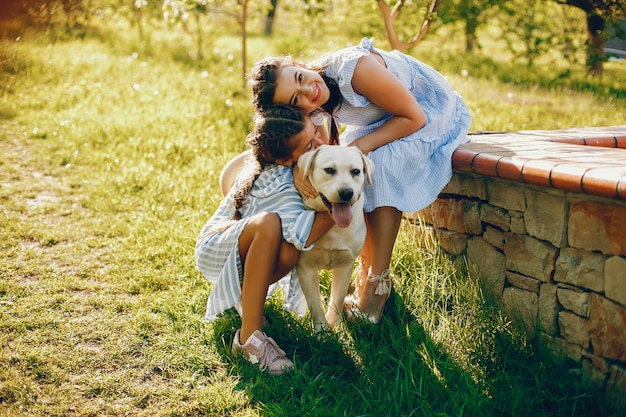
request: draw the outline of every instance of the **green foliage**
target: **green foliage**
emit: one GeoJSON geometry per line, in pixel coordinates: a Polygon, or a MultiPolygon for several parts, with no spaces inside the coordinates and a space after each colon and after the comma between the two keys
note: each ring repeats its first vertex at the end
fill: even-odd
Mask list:
{"type": "Polygon", "coordinates": [[[489,19],[493,17],[495,8],[500,4],[504,3],[509,0],[454,0],[452,1],[441,1],[437,10],[437,15],[444,24],[462,24],[465,36],[465,51],[469,53],[473,52],[474,48],[480,46],[477,42],[478,30],[487,23],[489,19]]]}
{"type": "Polygon", "coordinates": [[[546,2],[539,0],[523,1],[525,0],[509,0],[502,5],[502,10],[504,13],[504,23],[505,27],[502,32],[502,37],[510,50],[516,58],[525,58],[529,67],[540,56],[555,47],[557,36],[556,32],[557,28],[554,22],[557,22],[554,15],[545,14],[546,2]]]}
{"type": "MultiPolygon", "coordinates": [[[[183,56],[172,32],[154,28],[147,42],[130,25],[91,26],[83,38],[51,43],[46,34],[18,31],[21,36],[0,41],[0,294],[0,410],[6,415],[74,415],[343,416],[540,415],[545,416],[610,415],[599,398],[583,388],[554,360],[515,330],[503,314],[485,302],[479,286],[467,274],[463,259],[448,259],[426,228],[404,224],[392,260],[397,283],[381,325],[353,323],[319,339],[311,335],[309,321],[282,310],[282,294],[278,292],[267,302],[268,332],[296,361],[296,371],[279,379],[260,373],[243,359],[230,357],[230,342],[241,320],[230,310],[213,323],[202,322],[209,285],[196,269],[193,254],[197,234],[220,201],[218,174],[228,159],[244,149],[244,139],[251,127],[252,108],[248,96],[240,91],[238,37],[216,38],[212,55],[199,62],[183,56]]],[[[414,53],[443,72],[472,109],[475,130],[509,130],[622,124],[626,113],[623,63],[610,63],[602,81],[554,65],[523,68],[500,60],[462,55],[462,40],[442,30],[418,48],[414,53]]],[[[298,46],[301,56],[312,57],[325,50],[358,42],[360,36],[322,38],[306,47],[305,41],[255,37],[250,40],[253,58],[298,46]]],[[[328,280],[326,276],[323,296],[328,297],[328,280]]]]}

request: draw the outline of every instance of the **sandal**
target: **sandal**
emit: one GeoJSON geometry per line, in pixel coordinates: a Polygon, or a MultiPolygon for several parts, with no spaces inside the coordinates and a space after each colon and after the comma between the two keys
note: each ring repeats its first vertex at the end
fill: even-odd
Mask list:
{"type": "Polygon", "coordinates": [[[374,290],[374,295],[379,296],[386,296],[384,300],[385,303],[381,309],[376,308],[373,312],[368,312],[362,308],[359,304],[361,300],[358,295],[358,289],[365,284],[363,279],[359,279],[357,275],[356,286],[357,288],[354,293],[346,297],[344,301],[344,310],[349,321],[353,321],[357,319],[367,320],[375,324],[380,322],[385,305],[391,293],[392,285],[392,281],[389,268],[385,270],[380,274],[372,274],[371,267],[366,280],[371,283],[377,283],[376,287],[374,290]]]}

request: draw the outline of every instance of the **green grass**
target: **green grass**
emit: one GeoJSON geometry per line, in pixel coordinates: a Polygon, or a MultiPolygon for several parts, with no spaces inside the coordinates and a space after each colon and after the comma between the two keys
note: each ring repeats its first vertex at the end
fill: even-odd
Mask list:
{"type": "MultiPolygon", "coordinates": [[[[585,390],[548,356],[518,333],[503,314],[487,304],[461,259],[453,261],[443,255],[428,230],[404,226],[397,244],[392,266],[398,281],[381,325],[351,324],[320,340],[310,334],[309,322],[282,311],[280,293],[268,301],[269,332],[296,361],[296,371],[278,379],[262,374],[246,362],[229,356],[230,344],[240,319],[230,310],[212,324],[201,321],[210,286],[195,268],[193,249],[197,233],[219,203],[218,173],[227,160],[241,150],[252,121],[248,95],[240,91],[237,38],[215,39],[215,52],[201,63],[186,61],[178,44],[160,32],[148,46],[136,40],[130,30],[87,30],[82,40],[49,41],[43,33],[0,42],[0,388],[0,414],[32,416],[102,415],[317,416],[576,416],[608,413],[600,398],[585,390]]],[[[549,73],[476,58],[464,60],[452,46],[422,58],[441,68],[474,112],[473,130],[510,130],[623,124],[626,105],[624,63],[610,63],[603,81],[590,80],[576,73],[551,85],[549,73]]],[[[251,38],[251,62],[285,47],[285,40],[251,38]]]]}

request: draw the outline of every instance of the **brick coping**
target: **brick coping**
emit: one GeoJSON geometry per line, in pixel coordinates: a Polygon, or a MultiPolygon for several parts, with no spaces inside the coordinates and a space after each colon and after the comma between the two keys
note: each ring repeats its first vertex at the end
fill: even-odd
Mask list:
{"type": "Polygon", "coordinates": [[[461,145],[453,154],[453,170],[474,173],[573,192],[587,194],[626,201],[626,125],[620,126],[579,128],[556,130],[533,130],[513,132],[477,132],[469,135],[471,142],[461,145]]]}

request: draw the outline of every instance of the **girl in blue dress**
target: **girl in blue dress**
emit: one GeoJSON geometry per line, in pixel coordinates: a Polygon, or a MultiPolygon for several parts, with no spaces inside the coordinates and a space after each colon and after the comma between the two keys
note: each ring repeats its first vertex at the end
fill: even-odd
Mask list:
{"type": "MultiPolygon", "coordinates": [[[[197,267],[213,285],[207,303],[206,320],[213,320],[220,313],[237,305],[242,319],[241,327],[235,334],[232,346],[233,356],[240,351],[246,359],[272,375],[279,375],[294,366],[272,338],[261,332],[264,305],[270,286],[287,274],[296,265],[301,250],[308,250],[312,244],[335,224],[327,212],[317,212],[305,209],[302,198],[294,186],[292,167],[302,153],[315,149],[324,143],[315,125],[302,111],[291,106],[277,105],[263,110],[246,142],[251,148],[252,157],[238,176],[233,186],[213,215],[204,226],[197,241],[195,252],[197,267]]],[[[306,311],[306,302],[295,278],[290,284],[287,299],[306,311]]]]}
{"type": "MultiPolygon", "coordinates": [[[[295,62],[289,57],[272,57],[260,61],[250,73],[254,105],[260,110],[275,103],[291,104],[308,113],[321,108],[331,116],[330,130],[331,142],[338,139],[340,145],[356,146],[373,160],[375,167],[372,184],[365,189],[365,206],[368,234],[365,246],[360,258],[360,266],[354,294],[347,299],[347,312],[364,317],[375,323],[379,322],[392,285],[389,270],[393,248],[402,218],[402,212],[414,212],[431,204],[452,176],[451,155],[459,145],[468,141],[467,135],[471,122],[471,116],[467,107],[441,74],[429,66],[408,55],[395,51],[388,52],[375,48],[372,39],[363,39],[359,45],[331,52],[309,66],[295,62]],[[338,126],[345,126],[345,130],[338,136],[338,126]]],[[[314,192],[305,186],[297,185],[305,197],[314,192]]]]}

